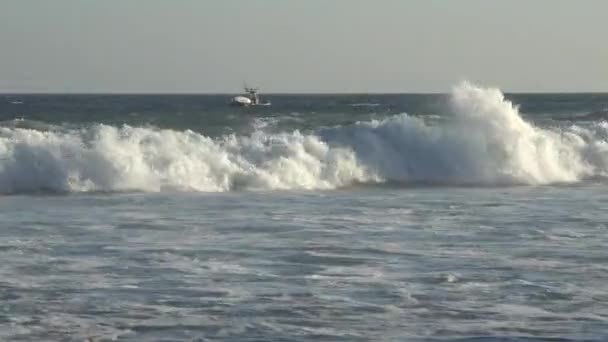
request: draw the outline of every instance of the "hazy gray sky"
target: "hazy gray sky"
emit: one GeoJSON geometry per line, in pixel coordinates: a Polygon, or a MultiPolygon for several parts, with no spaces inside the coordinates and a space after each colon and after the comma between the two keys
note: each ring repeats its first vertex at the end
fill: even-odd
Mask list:
{"type": "Polygon", "coordinates": [[[512,91],[608,91],[607,0],[260,0],[0,0],[0,92],[240,92],[243,80],[261,86],[265,92],[444,92],[463,79],[512,91]]]}

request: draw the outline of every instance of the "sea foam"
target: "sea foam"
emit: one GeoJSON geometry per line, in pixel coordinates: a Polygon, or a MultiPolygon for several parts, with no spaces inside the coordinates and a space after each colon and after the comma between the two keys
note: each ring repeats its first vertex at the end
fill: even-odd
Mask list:
{"type": "Polygon", "coordinates": [[[142,127],[95,125],[87,128],[62,130],[9,127],[0,127],[0,193],[107,191],[159,191],[166,190],[215,192],[237,190],[310,189],[333,189],[358,183],[379,182],[468,185],[543,184],[561,182],[576,182],[591,177],[605,176],[608,169],[608,147],[605,140],[607,126],[597,126],[594,130],[574,126],[565,130],[541,128],[523,120],[517,107],[505,98],[499,89],[477,87],[467,82],[454,87],[450,97],[448,113],[441,114],[448,119],[432,124],[406,114],[397,115],[381,121],[372,121],[320,130],[311,134],[303,134],[298,131],[268,134],[262,128],[247,136],[229,135],[213,139],[192,131],[179,131],[142,127]]]}

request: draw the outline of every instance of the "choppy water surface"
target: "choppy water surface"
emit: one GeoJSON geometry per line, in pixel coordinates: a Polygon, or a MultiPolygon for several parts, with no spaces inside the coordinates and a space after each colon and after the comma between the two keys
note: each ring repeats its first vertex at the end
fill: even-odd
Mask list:
{"type": "Polygon", "coordinates": [[[1,283],[4,308],[1,316],[3,337],[13,340],[51,340],[102,337],[128,341],[145,340],[345,340],[418,340],[451,337],[560,337],[574,340],[601,339],[608,333],[606,231],[608,196],[597,185],[569,187],[467,188],[422,188],[407,190],[371,189],[314,193],[164,194],[83,195],[56,197],[9,197],[2,201],[1,283]]]}
{"type": "Polygon", "coordinates": [[[510,102],[498,91],[464,84],[445,96],[362,96],[272,97],[273,107],[246,113],[224,106],[222,99],[101,97],[13,96],[0,108],[0,252],[0,339],[10,341],[110,340],[127,341],[487,341],[603,341],[608,335],[608,281],[606,173],[608,169],[608,128],[601,114],[608,97],[599,95],[521,95],[510,102]]]}

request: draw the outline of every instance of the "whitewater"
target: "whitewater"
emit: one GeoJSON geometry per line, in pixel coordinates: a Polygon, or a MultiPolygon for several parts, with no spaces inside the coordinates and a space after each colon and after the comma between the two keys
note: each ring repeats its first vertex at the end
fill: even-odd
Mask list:
{"type": "Polygon", "coordinates": [[[273,105],[257,108],[235,108],[228,105],[233,95],[63,95],[25,94],[0,95],[0,322],[0,341],[526,341],[604,341],[608,335],[608,258],[604,248],[608,243],[608,110],[608,94],[508,94],[496,88],[462,82],[445,94],[261,95],[273,105]]]}
{"type": "Polygon", "coordinates": [[[391,182],[406,184],[497,185],[565,183],[606,176],[607,167],[606,126],[604,122],[594,127],[541,128],[522,119],[517,107],[505,98],[498,89],[484,89],[464,82],[454,89],[450,97],[446,121],[432,126],[420,118],[403,113],[379,120],[366,121],[304,133],[297,130],[275,133],[257,130],[248,135],[233,134],[212,138],[190,130],[180,131],[150,127],[114,126],[99,124],[77,129],[44,129],[1,127],[0,134],[0,193],[104,191],[159,191],[168,190],[213,192],[241,190],[337,189],[355,184],[391,182]]]}

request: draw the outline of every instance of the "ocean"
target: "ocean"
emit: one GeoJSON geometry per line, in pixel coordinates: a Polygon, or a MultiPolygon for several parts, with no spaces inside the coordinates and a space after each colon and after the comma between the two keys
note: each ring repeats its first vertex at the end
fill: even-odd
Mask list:
{"type": "Polygon", "coordinates": [[[597,341],[608,340],[608,192],[608,94],[505,94],[497,89],[462,82],[446,94],[259,95],[273,105],[247,108],[229,107],[230,95],[0,95],[0,341],[597,341]]]}

